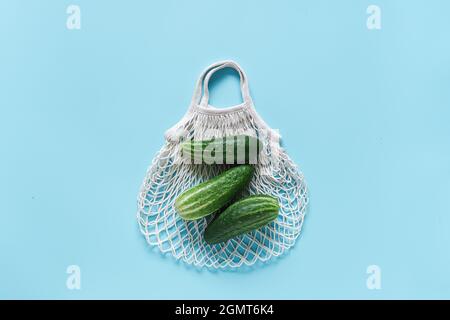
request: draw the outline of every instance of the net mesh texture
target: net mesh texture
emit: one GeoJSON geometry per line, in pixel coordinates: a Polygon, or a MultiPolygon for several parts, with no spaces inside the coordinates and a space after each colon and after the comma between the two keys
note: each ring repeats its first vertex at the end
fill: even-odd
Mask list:
{"type": "Polygon", "coordinates": [[[279,200],[280,210],[277,219],[265,227],[234,238],[224,243],[210,245],[205,242],[203,236],[206,227],[214,215],[194,221],[184,221],[174,208],[175,199],[186,190],[214,176],[227,169],[230,165],[211,165],[185,164],[180,162],[180,143],[175,139],[166,136],[166,142],[154,158],[147,172],[138,197],[138,208],[137,217],[140,229],[149,244],[158,247],[161,252],[170,254],[177,259],[199,267],[217,268],[235,268],[244,265],[250,266],[259,261],[263,262],[282,254],[292,247],[300,234],[308,201],[306,184],[303,175],[280,145],[272,143],[269,136],[261,134],[264,129],[253,114],[246,109],[228,114],[206,114],[194,111],[178,124],[178,129],[182,129],[188,139],[207,139],[213,137],[222,137],[230,135],[246,134],[258,137],[263,143],[261,162],[255,165],[255,173],[245,194],[265,194],[274,196],[279,200]]]}

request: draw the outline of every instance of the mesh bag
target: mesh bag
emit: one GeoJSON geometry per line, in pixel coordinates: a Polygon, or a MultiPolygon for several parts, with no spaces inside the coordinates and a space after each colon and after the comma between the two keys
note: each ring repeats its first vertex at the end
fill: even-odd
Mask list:
{"type": "Polygon", "coordinates": [[[249,266],[259,261],[266,261],[273,257],[280,255],[293,246],[300,233],[307,203],[306,185],[302,174],[280,145],[277,131],[270,129],[255,111],[249,92],[247,77],[239,65],[232,61],[224,61],[210,65],[199,77],[189,109],[182,119],[165,133],[165,143],[154,158],[147,172],[138,197],[138,209],[137,216],[140,229],[149,244],[158,247],[161,252],[170,254],[186,263],[201,267],[216,268],[233,268],[245,265],[249,266]],[[255,166],[255,172],[247,192],[251,194],[268,194],[277,198],[280,205],[280,211],[277,219],[265,227],[219,244],[209,245],[203,239],[204,231],[212,216],[193,221],[184,221],[174,209],[174,201],[182,192],[214,176],[229,167],[225,165],[204,165],[183,163],[181,154],[180,141],[184,139],[200,140],[241,134],[251,135],[259,139],[263,146],[258,162],[255,166]],[[243,103],[229,108],[216,108],[208,104],[209,97],[208,84],[213,74],[222,68],[232,68],[239,72],[243,103]]]}

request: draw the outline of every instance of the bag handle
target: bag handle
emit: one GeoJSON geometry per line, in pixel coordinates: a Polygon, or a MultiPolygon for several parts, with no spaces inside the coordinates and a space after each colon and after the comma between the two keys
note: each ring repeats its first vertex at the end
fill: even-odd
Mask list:
{"type": "Polygon", "coordinates": [[[205,73],[206,75],[203,84],[204,89],[203,92],[203,96],[200,102],[200,106],[207,108],[209,104],[209,82],[212,76],[218,71],[225,68],[231,68],[235,70],[239,73],[240,79],[240,83],[242,99],[245,104],[251,104],[251,98],[246,74],[240,66],[236,62],[229,60],[217,63],[219,64],[211,68],[205,73]]]}
{"type": "Polygon", "coordinates": [[[202,95],[202,89],[204,80],[208,73],[213,71],[216,68],[227,62],[225,61],[221,61],[214,63],[207,67],[200,75],[197,81],[191,101],[191,107],[196,105],[200,103],[200,99],[202,95]]]}
{"type": "Polygon", "coordinates": [[[207,111],[216,114],[223,114],[238,108],[247,108],[260,128],[268,129],[271,135],[278,138],[280,137],[279,133],[271,129],[257,113],[254,108],[250,94],[247,77],[244,71],[236,62],[229,60],[225,60],[214,63],[205,69],[200,75],[196,85],[189,109],[180,121],[166,131],[165,138],[170,141],[179,141],[180,136],[177,131],[189,118],[191,113],[194,112],[195,107],[202,107],[207,109],[207,111]],[[242,98],[244,102],[244,104],[238,106],[226,108],[210,108],[208,103],[209,101],[209,90],[208,86],[211,78],[214,73],[225,68],[231,68],[235,70],[239,73],[242,98]],[[202,87],[204,87],[203,98],[202,95],[202,87]]]}
{"type": "Polygon", "coordinates": [[[176,135],[176,131],[181,124],[183,123],[188,116],[200,102],[200,99],[202,95],[202,89],[204,80],[206,76],[216,68],[226,63],[228,61],[220,61],[215,63],[214,63],[207,67],[200,75],[197,81],[191,101],[191,103],[186,113],[180,121],[166,131],[165,135],[167,140],[173,140],[176,135]]]}

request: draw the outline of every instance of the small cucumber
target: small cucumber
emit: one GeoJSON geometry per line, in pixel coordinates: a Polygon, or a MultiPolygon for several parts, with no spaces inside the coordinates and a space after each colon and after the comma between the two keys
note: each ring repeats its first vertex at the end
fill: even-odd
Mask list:
{"type": "Polygon", "coordinates": [[[278,215],[279,209],[279,205],[277,199],[271,196],[265,195],[253,195],[238,201],[232,204],[219,215],[215,220],[210,223],[206,229],[204,236],[205,241],[209,244],[214,244],[226,241],[234,237],[262,227],[275,220],[278,215]]]}
{"type": "Polygon", "coordinates": [[[183,219],[188,220],[195,220],[213,213],[220,209],[230,202],[240,192],[248,185],[252,177],[254,169],[251,165],[240,165],[232,168],[209,180],[189,189],[180,195],[175,201],[175,208],[183,219]]]}
{"type": "Polygon", "coordinates": [[[183,158],[195,164],[257,164],[259,152],[262,150],[262,144],[260,140],[254,137],[245,135],[237,135],[235,136],[228,136],[221,138],[197,141],[189,140],[182,143],[183,158]]]}

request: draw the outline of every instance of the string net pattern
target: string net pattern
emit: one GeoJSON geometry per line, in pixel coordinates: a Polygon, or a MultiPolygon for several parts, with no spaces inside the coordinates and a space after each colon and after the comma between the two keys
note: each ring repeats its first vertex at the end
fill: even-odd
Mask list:
{"type": "Polygon", "coordinates": [[[204,241],[203,236],[206,226],[213,217],[211,216],[194,221],[184,221],[174,209],[174,201],[184,191],[216,175],[227,168],[227,165],[210,165],[184,164],[180,162],[180,144],[173,136],[166,134],[166,142],[154,158],[147,172],[138,197],[138,208],[137,217],[140,229],[149,244],[158,247],[161,252],[170,254],[176,258],[199,267],[217,268],[235,268],[244,265],[250,266],[259,261],[266,261],[273,257],[281,255],[293,246],[301,231],[308,199],[306,186],[303,175],[279,144],[273,144],[269,138],[263,138],[264,124],[259,123],[258,118],[251,110],[245,109],[229,114],[206,114],[196,111],[187,115],[177,126],[187,134],[187,138],[203,139],[226,136],[232,134],[250,134],[258,137],[264,143],[260,162],[255,167],[255,173],[246,193],[253,194],[268,194],[277,198],[280,205],[280,211],[276,220],[261,229],[231,239],[225,243],[210,245],[204,241]],[[274,157],[277,161],[275,166],[274,157]]]}

